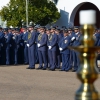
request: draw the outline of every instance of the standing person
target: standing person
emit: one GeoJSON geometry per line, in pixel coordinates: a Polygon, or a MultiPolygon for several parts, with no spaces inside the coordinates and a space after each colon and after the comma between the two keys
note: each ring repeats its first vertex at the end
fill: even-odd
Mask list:
{"type": "Polygon", "coordinates": [[[2,54],[3,42],[4,35],[2,29],[2,27],[0,27],[0,64],[2,64],[2,57],[3,55],[2,54]]]}
{"type": "MultiPolygon", "coordinates": [[[[80,42],[81,38],[81,34],[78,26],[75,26],[74,29],[75,34],[74,34],[72,38],[75,38],[73,42],[72,46],[76,46],[74,47],[79,46],[81,45],[81,40],[80,42]]],[[[73,55],[74,67],[73,72],[75,72],[79,69],[78,68],[80,65],[79,52],[78,52],[74,50],[73,51],[73,55]]]]}
{"type": "Polygon", "coordinates": [[[62,55],[62,67],[60,71],[69,71],[67,70],[70,65],[70,60],[69,62],[70,56],[70,49],[69,51],[68,47],[70,44],[70,37],[68,35],[68,31],[66,29],[63,34],[64,34],[64,36],[60,42],[59,47],[59,49],[62,55]]]}
{"type": "MultiPolygon", "coordinates": [[[[50,28],[46,28],[46,33],[48,37],[47,45],[48,47],[52,39],[52,34],[50,32],[50,28]]],[[[51,49],[48,48],[48,67],[49,69],[52,65],[52,58],[51,53],[51,49]]]]}
{"type": "Polygon", "coordinates": [[[57,51],[57,42],[58,38],[56,33],[55,35],[55,29],[57,28],[53,27],[52,26],[50,33],[51,31],[52,37],[51,41],[48,40],[48,49],[51,51],[50,54],[52,58],[52,64],[49,70],[54,71],[57,65],[56,58],[57,60],[56,56],[57,57],[56,53],[57,51]]]}
{"type": "Polygon", "coordinates": [[[8,29],[5,29],[4,32],[5,43],[4,46],[5,44],[6,56],[6,65],[10,65],[10,50],[11,44],[12,34],[10,33],[8,33],[8,29]]]}
{"type": "Polygon", "coordinates": [[[48,64],[47,63],[47,34],[45,32],[45,27],[42,26],[40,29],[40,33],[38,37],[37,43],[38,49],[39,62],[39,66],[38,69],[41,69],[46,70],[48,64]],[[43,65],[44,62],[44,67],[43,65]]]}
{"type": "Polygon", "coordinates": [[[27,28],[29,29],[28,38],[27,47],[28,45],[28,49],[29,63],[29,67],[26,69],[35,69],[35,46],[36,36],[36,32],[34,31],[34,27],[35,26],[31,25],[27,28]]]}
{"type": "Polygon", "coordinates": [[[24,25],[24,27],[22,27],[22,33],[23,31],[22,36],[23,45],[24,57],[24,64],[28,64],[29,63],[28,54],[28,49],[27,45],[28,39],[28,34],[27,29],[24,25]]]}
{"type": "Polygon", "coordinates": [[[13,41],[12,45],[13,51],[13,59],[14,65],[17,65],[18,63],[18,53],[20,41],[20,38],[19,29],[16,29],[15,32],[14,32],[12,37],[13,41]]]}
{"type": "Polygon", "coordinates": [[[63,36],[61,32],[60,34],[60,28],[58,26],[56,30],[55,29],[55,33],[56,33],[58,38],[57,45],[57,64],[56,68],[59,69],[60,69],[61,59],[60,51],[59,48],[59,44],[63,36]]]}

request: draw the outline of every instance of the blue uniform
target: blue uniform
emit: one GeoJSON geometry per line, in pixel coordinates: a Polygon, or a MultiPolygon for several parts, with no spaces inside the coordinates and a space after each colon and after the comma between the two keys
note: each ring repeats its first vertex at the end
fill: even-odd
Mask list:
{"type": "Polygon", "coordinates": [[[29,68],[35,68],[35,46],[36,36],[36,32],[34,31],[30,33],[28,33],[28,42],[27,42],[29,45],[28,49],[29,63],[29,68]]]}
{"type": "Polygon", "coordinates": [[[68,36],[65,37],[64,36],[60,42],[59,48],[62,48],[61,52],[62,56],[62,66],[61,70],[63,71],[67,71],[70,65],[70,60],[69,62],[70,56],[70,49],[69,51],[68,47],[70,44],[70,37],[68,36]]]}
{"type": "Polygon", "coordinates": [[[24,54],[24,63],[27,64],[29,63],[28,54],[28,49],[27,45],[28,37],[28,32],[24,32],[26,33],[22,33],[23,46],[24,54]]]}
{"type": "Polygon", "coordinates": [[[60,68],[61,58],[59,47],[59,44],[61,40],[63,37],[62,33],[60,33],[56,36],[58,36],[57,49],[57,64],[56,68],[59,69],[60,68]]]}
{"type": "Polygon", "coordinates": [[[48,47],[51,46],[50,50],[49,51],[49,55],[51,55],[50,58],[51,60],[52,58],[50,70],[55,70],[56,66],[57,66],[56,57],[57,57],[56,54],[57,48],[57,44],[58,38],[56,34],[54,34],[56,33],[52,34],[52,38],[50,42],[49,39],[47,43],[48,47]]]}
{"type": "Polygon", "coordinates": [[[2,51],[3,43],[3,39],[4,35],[3,32],[0,32],[0,65],[2,60],[1,57],[3,56],[5,55],[2,55],[2,51]]]}
{"type": "Polygon", "coordinates": [[[13,51],[13,56],[14,60],[13,58],[15,66],[17,63],[18,65],[18,52],[20,45],[20,39],[21,41],[20,35],[15,34],[15,35],[12,36],[13,41],[12,45],[13,51]]]}
{"type": "Polygon", "coordinates": [[[8,33],[4,35],[5,39],[5,44],[6,56],[6,65],[9,65],[10,63],[10,49],[11,45],[12,35],[11,33],[8,33]]]}
{"type": "Polygon", "coordinates": [[[94,36],[95,40],[95,44],[93,45],[97,46],[100,46],[100,34],[99,33],[95,33],[94,36]]]}
{"type": "MultiPolygon", "coordinates": [[[[76,71],[80,65],[79,54],[79,52],[73,50],[73,55],[74,67],[75,72],[76,71]]],[[[75,39],[72,45],[73,46],[80,46],[81,44],[80,40],[81,38],[81,33],[77,33],[76,35],[76,32],[74,36],[75,38],[75,39]]]]}
{"type": "Polygon", "coordinates": [[[40,46],[38,46],[38,51],[39,63],[39,67],[37,68],[42,69],[40,68],[46,69],[47,67],[47,53],[46,55],[47,51],[47,34],[43,33],[45,34],[40,34],[38,37],[37,45],[40,44],[40,46]],[[44,68],[43,65],[43,61],[44,63],[44,68]]]}

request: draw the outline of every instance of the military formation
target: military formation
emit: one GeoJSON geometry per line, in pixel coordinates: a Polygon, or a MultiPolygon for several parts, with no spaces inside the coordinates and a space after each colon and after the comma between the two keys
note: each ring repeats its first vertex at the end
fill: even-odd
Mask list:
{"type": "MultiPolygon", "coordinates": [[[[51,27],[37,26],[30,25],[27,27],[23,26],[21,30],[17,28],[8,28],[2,29],[4,28],[0,27],[0,64],[3,65],[12,65],[25,64],[30,65],[25,69],[34,69],[37,67],[34,65],[39,64],[37,70],[46,70],[55,71],[55,69],[59,69],[61,71],[65,71],[67,72],[72,69],[73,72],[76,72],[78,69],[80,65],[80,61],[78,56],[79,54],[78,52],[73,49],[70,49],[67,47],[72,46],[80,46],[81,44],[81,40],[82,34],[78,26],[76,26],[73,28],[60,27],[56,26],[51,27]]],[[[100,30],[98,29],[96,29],[93,36],[95,40],[95,46],[100,46],[100,30]]]]}

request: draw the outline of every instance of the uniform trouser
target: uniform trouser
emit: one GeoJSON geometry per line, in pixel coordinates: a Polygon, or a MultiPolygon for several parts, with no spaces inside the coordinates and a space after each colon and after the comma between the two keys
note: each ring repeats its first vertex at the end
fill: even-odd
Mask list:
{"type": "Polygon", "coordinates": [[[79,53],[78,52],[73,50],[73,58],[74,66],[74,70],[77,70],[80,65],[79,53]]]}
{"type": "Polygon", "coordinates": [[[69,62],[70,56],[69,54],[63,54],[62,52],[62,68],[60,69],[65,70],[67,70],[70,65],[69,63],[71,62],[69,62]]]}
{"type": "Polygon", "coordinates": [[[61,55],[59,55],[61,54],[57,55],[57,64],[56,68],[60,68],[61,59],[61,55]]]}
{"type": "Polygon", "coordinates": [[[14,49],[14,64],[18,64],[18,53],[19,45],[17,45],[14,49]]]}
{"type": "Polygon", "coordinates": [[[48,50],[48,57],[49,67],[53,66],[52,65],[52,59],[51,50],[48,50]]]}
{"type": "Polygon", "coordinates": [[[52,63],[51,68],[51,69],[55,69],[57,65],[56,60],[56,51],[52,51],[51,49],[50,53],[52,62],[51,60],[52,63]]]}
{"type": "Polygon", "coordinates": [[[10,63],[10,48],[6,48],[6,65],[9,65],[10,63]]]}
{"type": "Polygon", "coordinates": [[[28,54],[28,48],[25,44],[24,51],[24,63],[29,63],[29,60],[28,57],[29,59],[28,54]]]}
{"type": "Polygon", "coordinates": [[[43,65],[44,62],[44,68],[47,68],[47,60],[46,51],[42,51],[38,50],[39,63],[39,67],[42,67],[43,65]]]}
{"type": "Polygon", "coordinates": [[[29,67],[31,68],[35,68],[35,50],[34,46],[32,46],[28,48],[29,61],[29,67]]]}
{"type": "Polygon", "coordinates": [[[39,61],[38,52],[38,48],[36,43],[35,48],[35,62],[38,63],[39,61]]]}

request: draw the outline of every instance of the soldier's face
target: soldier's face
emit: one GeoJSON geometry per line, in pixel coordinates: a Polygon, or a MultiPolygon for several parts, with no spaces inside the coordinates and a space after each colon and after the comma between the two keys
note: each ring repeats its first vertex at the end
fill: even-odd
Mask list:
{"type": "Polygon", "coordinates": [[[26,29],[22,29],[23,32],[26,32],[26,29]]]}
{"type": "Polygon", "coordinates": [[[77,29],[74,30],[75,34],[76,33],[80,31],[77,29]]]}
{"type": "Polygon", "coordinates": [[[50,34],[50,31],[48,30],[47,29],[46,34],[50,34]]]}
{"type": "Polygon", "coordinates": [[[64,33],[64,37],[68,36],[68,33],[64,33]]]}

